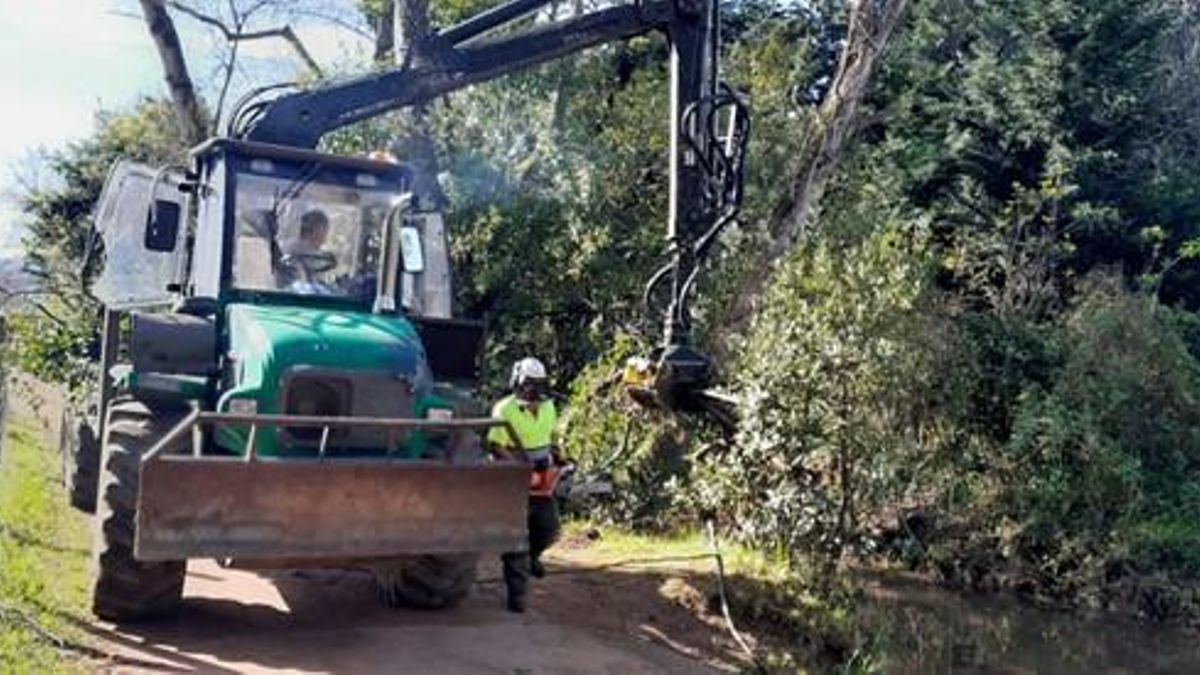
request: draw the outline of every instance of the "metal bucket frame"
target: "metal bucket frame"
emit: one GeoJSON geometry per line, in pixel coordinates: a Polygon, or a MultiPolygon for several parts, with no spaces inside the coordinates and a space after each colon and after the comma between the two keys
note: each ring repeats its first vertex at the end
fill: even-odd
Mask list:
{"type": "MultiPolygon", "coordinates": [[[[218,426],[242,425],[250,427],[244,454],[240,459],[251,463],[257,459],[255,443],[258,429],[262,426],[323,428],[322,438],[318,450],[318,458],[324,460],[331,428],[382,428],[389,431],[386,453],[389,459],[399,459],[392,456],[399,442],[391,436],[398,430],[452,431],[461,438],[461,433],[503,427],[518,444],[519,437],[506,420],[495,418],[464,418],[440,420],[429,419],[308,416],[279,414],[223,413],[195,410],[159,440],[143,458],[144,463],[163,455],[164,450],[180,440],[185,434],[192,433],[193,458],[202,458],[203,441],[197,434],[205,425],[218,426]]],[[[453,442],[446,460],[451,463],[462,443],[453,442]]]]}
{"type": "Polygon", "coordinates": [[[134,550],[136,558],[149,561],[207,557],[253,560],[356,559],[427,553],[473,553],[514,551],[525,549],[529,465],[515,460],[465,464],[461,450],[474,433],[497,427],[511,428],[505,421],[491,418],[431,419],[323,417],[194,411],[166,434],[142,457],[134,550]],[[310,427],[323,429],[317,455],[312,458],[262,457],[256,451],[255,442],[262,427],[310,427]],[[331,430],[366,427],[387,430],[386,455],[376,458],[334,458],[327,455],[331,430]],[[403,459],[395,454],[402,431],[419,430],[451,432],[445,458],[434,460],[403,459]],[[203,455],[204,429],[232,425],[249,426],[245,450],[242,456],[203,455]],[[193,443],[189,455],[167,452],[189,435],[193,443]]]}

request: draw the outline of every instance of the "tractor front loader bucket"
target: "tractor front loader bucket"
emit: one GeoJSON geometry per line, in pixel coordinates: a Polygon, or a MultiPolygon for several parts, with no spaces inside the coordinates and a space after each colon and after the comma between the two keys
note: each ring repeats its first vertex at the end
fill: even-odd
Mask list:
{"type": "Polygon", "coordinates": [[[327,560],[383,557],[410,554],[522,551],[526,544],[526,508],[530,479],[529,468],[518,463],[462,464],[447,460],[280,458],[255,456],[253,437],[267,427],[323,427],[323,438],[343,427],[367,426],[400,432],[417,428],[449,430],[460,435],[503,423],[495,420],[434,420],[332,418],[197,412],[186,419],[149,452],[141,464],[134,556],[145,561],[207,557],[240,560],[327,560]],[[243,457],[200,456],[199,429],[205,424],[249,426],[250,439],[243,457]],[[193,435],[193,455],[168,454],[163,449],[176,446],[188,435],[193,435]]]}

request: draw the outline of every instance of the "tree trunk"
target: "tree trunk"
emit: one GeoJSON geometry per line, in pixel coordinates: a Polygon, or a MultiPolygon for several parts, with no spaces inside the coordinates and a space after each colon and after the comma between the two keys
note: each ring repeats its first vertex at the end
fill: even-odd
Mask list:
{"type": "Polygon", "coordinates": [[[204,116],[189,74],[178,35],[163,0],[139,0],[148,29],[158,51],[163,67],[165,77],[175,109],[181,137],[189,145],[199,144],[205,137],[204,116]]]}
{"type": "Polygon", "coordinates": [[[378,63],[389,60],[395,47],[395,23],[396,13],[393,0],[385,0],[376,21],[374,60],[378,63]]]}
{"type": "MultiPolygon", "coordinates": [[[[429,133],[426,111],[423,105],[410,108],[411,127],[408,136],[396,143],[397,153],[413,170],[413,191],[419,211],[439,211],[446,204],[446,198],[437,181],[439,166],[435,145],[429,133]]],[[[428,13],[428,0],[397,0],[395,4],[395,15],[394,19],[396,60],[401,68],[425,63],[431,56],[423,51],[423,41],[432,33],[428,13]]]]}
{"type": "Polygon", "coordinates": [[[773,209],[769,227],[770,240],[741,284],[724,323],[723,335],[727,337],[742,332],[753,314],[756,301],[766,288],[776,263],[793,248],[807,224],[858,125],[859,107],[878,68],[879,60],[896,28],[907,11],[910,0],[851,0],[847,9],[849,30],[830,91],[814,113],[807,127],[786,192],[773,209]]]}
{"type": "MultiPolygon", "coordinates": [[[[440,214],[448,202],[438,182],[439,165],[436,146],[430,133],[427,113],[423,104],[408,109],[409,126],[406,135],[394,143],[395,154],[406,162],[412,170],[412,189],[415,213],[419,215],[425,243],[427,263],[425,273],[417,276],[415,294],[420,305],[413,308],[426,315],[448,318],[452,315],[452,276],[448,266],[449,246],[447,232],[440,214]]],[[[394,0],[395,66],[402,69],[426,64],[434,56],[425,49],[427,38],[433,33],[428,14],[428,0],[394,0]]]]}
{"type": "Polygon", "coordinates": [[[395,3],[395,12],[393,25],[397,62],[406,65],[423,62],[429,55],[422,53],[422,41],[430,35],[432,31],[428,14],[428,0],[399,0],[395,3]]]}

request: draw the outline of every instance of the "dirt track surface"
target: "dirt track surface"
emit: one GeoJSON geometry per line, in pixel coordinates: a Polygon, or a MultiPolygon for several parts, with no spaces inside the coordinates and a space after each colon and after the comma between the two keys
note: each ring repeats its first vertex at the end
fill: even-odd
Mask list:
{"type": "MultiPolygon", "coordinates": [[[[79,625],[94,638],[90,642],[114,658],[88,663],[98,672],[295,673],[694,673],[739,671],[735,650],[722,625],[707,611],[705,595],[695,588],[695,570],[595,568],[586,544],[576,540],[556,547],[548,554],[549,577],[534,581],[529,611],[519,616],[506,611],[498,561],[485,560],[472,594],[459,608],[446,611],[391,610],[378,603],[372,578],[363,572],[347,570],[248,571],[226,569],[209,560],[190,561],[180,613],[171,619],[120,626],[102,623],[79,625]]],[[[44,427],[48,442],[56,445],[62,401],[57,389],[23,377],[14,383],[13,412],[44,427]]]]}
{"type": "Polygon", "coordinates": [[[471,597],[461,607],[447,611],[388,610],[377,603],[372,580],[361,572],[335,570],[250,572],[224,569],[210,561],[193,561],[189,567],[182,612],[170,620],[126,626],[99,624],[88,629],[105,650],[118,657],[97,667],[104,672],[372,673],[389,672],[498,673],[688,673],[731,669],[718,656],[716,629],[696,619],[684,606],[654,591],[663,578],[629,573],[575,574],[560,562],[550,577],[535,586],[530,610],[521,616],[502,610],[502,586],[494,581],[499,565],[486,565],[471,597]]]}

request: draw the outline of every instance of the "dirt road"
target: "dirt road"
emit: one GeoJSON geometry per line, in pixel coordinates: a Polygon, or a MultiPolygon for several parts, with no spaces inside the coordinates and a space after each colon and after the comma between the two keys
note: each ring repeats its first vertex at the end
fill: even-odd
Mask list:
{"type": "Polygon", "coordinates": [[[535,588],[530,611],[520,616],[502,610],[502,586],[494,581],[499,566],[486,565],[471,598],[456,610],[436,612],[385,609],[376,601],[372,580],[363,573],[337,570],[253,572],[223,569],[211,561],[191,562],[180,616],[166,621],[122,627],[100,624],[87,628],[103,647],[120,658],[96,666],[104,672],[372,673],[387,672],[500,673],[687,673],[734,669],[722,656],[719,629],[697,618],[678,598],[678,589],[666,575],[612,572],[580,573],[569,553],[552,561],[552,574],[535,588]]]}
{"type": "MultiPolygon", "coordinates": [[[[181,611],[169,620],[120,626],[101,623],[77,625],[92,636],[92,644],[115,658],[85,663],[100,672],[297,673],[684,673],[738,671],[734,648],[723,628],[708,611],[695,569],[591,569],[597,565],[583,540],[558,545],[548,556],[550,576],[534,583],[530,611],[520,616],[505,611],[497,561],[485,560],[471,596],[458,608],[447,611],[389,610],[377,601],[373,581],[366,573],[348,570],[261,571],[229,570],[207,560],[190,561],[181,611]]],[[[58,414],[63,404],[56,390],[26,379],[16,383],[19,395],[11,397],[15,414],[44,428],[49,444],[57,443],[58,414]]]]}

